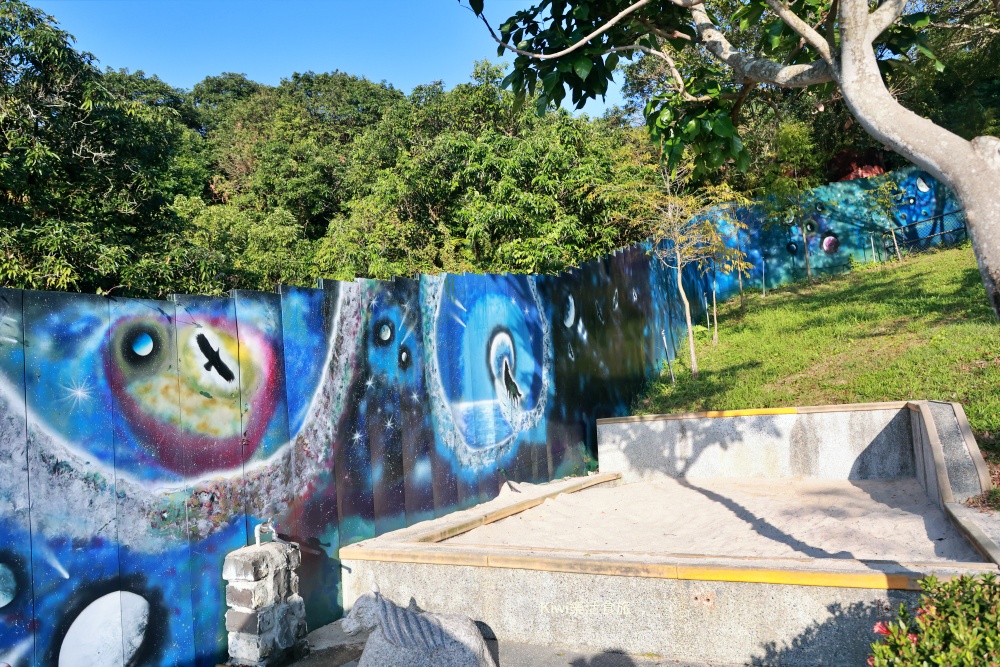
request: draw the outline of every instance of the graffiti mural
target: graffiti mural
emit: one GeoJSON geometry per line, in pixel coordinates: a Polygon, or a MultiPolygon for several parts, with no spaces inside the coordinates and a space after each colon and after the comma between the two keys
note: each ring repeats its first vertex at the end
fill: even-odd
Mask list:
{"type": "MultiPolygon", "coordinates": [[[[648,243],[623,249],[558,275],[429,275],[390,281],[321,282],[317,288],[281,287],[274,293],[236,291],[227,298],[182,296],[156,301],[0,289],[0,666],[216,665],[226,653],[222,562],[226,553],[249,542],[258,523],[274,517],[281,537],[302,545],[301,587],[311,628],[341,616],[339,547],[490,499],[505,480],[538,482],[585,472],[594,465],[596,418],[625,415],[644,384],[679,347],[684,319],[673,275],[654,259],[648,243]]],[[[799,227],[764,228],[747,209],[748,230],[730,239],[746,251],[755,266],[747,285],[776,284],[801,277],[806,246],[816,272],[838,271],[853,261],[869,261],[887,225],[947,244],[953,237],[911,223],[952,213],[955,201],[927,175],[911,170],[894,175],[903,188],[893,220],[875,220],[862,209],[870,182],[839,184],[815,190],[803,240],[799,227]]],[[[709,279],[692,267],[683,277],[700,320],[709,279]]],[[[720,278],[720,299],[736,293],[735,280],[720,278]]]]}

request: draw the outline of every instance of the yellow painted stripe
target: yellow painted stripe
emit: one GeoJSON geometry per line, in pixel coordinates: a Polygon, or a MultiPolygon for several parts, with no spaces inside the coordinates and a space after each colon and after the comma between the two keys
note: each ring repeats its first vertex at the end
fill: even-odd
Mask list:
{"type": "Polygon", "coordinates": [[[773,408],[755,409],[737,410],[709,411],[701,413],[697,413],[697,416],[710,418],[725,417],[759,416],[772,415],[798,414],[798,408],[792,407],[785,407],[783,408],[773,408]]]}
{"type": "Polygon", "coordinates": [[[737,582],[824,587],[901,590],[920,590],[920,577],[906,574],[860,573],[829,572],[796,570],[745,568],[730,568],[706,566],[678,566],[678,578],[684,580],[737,582]]]}
{"type": "MultiPolygon", "coordinates": [[[[559,572],[590,575],[619,576],[697,581],[709,581],[884,590],[920,590],[919,582],[924,576],[914,573],[849,572],[774,568],[741,568],[710,565],[692,565],[612,560],[604,558],[585,559],[577,557],[539,556],[497,553],[474,550],[451,551],[452,548],[438,547],[430,549],[364,549],[347,546],[340,554],[342,561],[355,560],[460,566],[486,567],[559,572]]],[[[988,569],[987,564],[955,563],[955,569],[988,569]]],[[[935,563],[939,568],[946,568],[951,564],[935,563]]],[[[938,574],[939,578],[948,579],[949,575],[938,574]]]]}

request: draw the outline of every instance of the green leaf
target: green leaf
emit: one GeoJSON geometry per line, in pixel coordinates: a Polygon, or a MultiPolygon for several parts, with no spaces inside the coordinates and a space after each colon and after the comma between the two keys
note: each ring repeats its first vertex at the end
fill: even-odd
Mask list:
{"type": "Polygon", "coordinates": [[[469,0],[471,8],[477,16],[482,14],[484,7],[484,0],[469,0]]]}
{"type": "Polygon", "coordinates": [[[759,22],[765,10],[764,3],[753,2],[742,6],[732,16],[732,21],[738,21],[740,30],[745,31],[759,22]]]}
{"type": "Polygon", "coordinates": [[[916,12],[916,13],[905,15],[900,20],[901,23],[916,29],[920,29],[929,25],[931,21],[931,16],[926,12],[916,12]]]}
{"type": "Polygon", "coordinates": [[[605,62],[605,66],[609,71],[615,69],[619,61],[619,57],[617,53],[612,53],[607,56],[605,62]]]}
{"type": "Polygon", "coordinates": [[[592,70],[594,63],[589,57],[581,55],[573,60],[573,70],[580,79],[585,80],[592,70]]]}
{"type": "Polygon", "coordinates": [[[589,5],[579,5],[574,8],[572,13],[574,17],[580,20],[585,21],[589,18],[589,5]]]}

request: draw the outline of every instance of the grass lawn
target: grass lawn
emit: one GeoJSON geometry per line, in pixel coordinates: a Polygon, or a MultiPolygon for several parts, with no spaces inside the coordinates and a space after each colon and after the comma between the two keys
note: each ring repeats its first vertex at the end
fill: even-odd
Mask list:
{"type": "Polygon", "coordinates": [[[690,375],[686,341],[681,336],[676,388],[665,370],[639,400],[634,413],[642,414],[918,399],[933,399],[962,402],[981,447],[1000,452],[1000,329],[989,307],[971,248],[967,246],[907,258],[904,262],[856,268],[852,273],[807,284],[798,283],[770,291],[765,299],[759,292],[747,296],[747,312],[741,316],[738,297],[719,306],[719,344],[715,347],[703,326],[697,332],[696,352],[701,372],[696,380],[690,375]]]}

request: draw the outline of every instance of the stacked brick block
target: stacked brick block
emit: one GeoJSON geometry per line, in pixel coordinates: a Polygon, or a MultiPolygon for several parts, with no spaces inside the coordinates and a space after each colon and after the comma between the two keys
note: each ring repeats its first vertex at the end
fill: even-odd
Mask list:
{"type": "Polygon", "coordinates": [[[226,617],[230,660],[227,665],[245,667],[273,667],[288,663],[308,652],[304,602],[299,593],[299,583],[296,571],[301,561],[301,554],[296,545],[279,542],[271,542],[239,549],[226,556],[222,577],[228,582],[226,589],[227,612],[226,617]]]}

